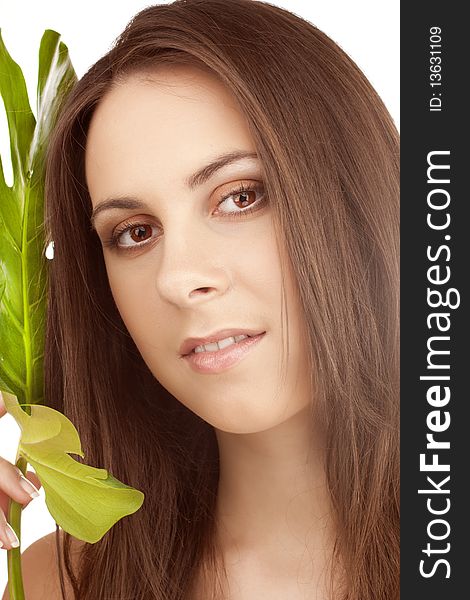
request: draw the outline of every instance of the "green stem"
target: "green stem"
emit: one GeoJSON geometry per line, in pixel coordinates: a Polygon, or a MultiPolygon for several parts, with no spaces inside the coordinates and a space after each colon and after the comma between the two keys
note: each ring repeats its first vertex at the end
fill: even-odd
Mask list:
{"type": "MultiPolygon", "coordinates": [[[[23,506],[20,503],[10,500],[7,520],[15,532],[20,542],[20,546],[11,549],[7,551],[8,583],[9,600],[25,600],[21,567],[21,518],[23,506]]],[[[25,474],[27,467],[27,461],[23,457],[19,457],[15,465],[25,474]]]]}

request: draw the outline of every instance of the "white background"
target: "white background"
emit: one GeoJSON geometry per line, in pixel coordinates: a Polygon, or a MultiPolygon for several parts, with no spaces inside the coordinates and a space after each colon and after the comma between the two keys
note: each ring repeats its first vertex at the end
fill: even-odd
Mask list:
{"type": "MultiPolygon", "coordinates": [[[[45,29],[53,29],[61,34],[62,40],[68,46],[72,62],[79,78],[101,56],[105,53],[133,15],[153,2],[137,0],[82,0],[78,2],[47,0],[2,0],[0,7],[0,26],[4,43],[15,61],[21,66],[26,79],[31,105],[35,113],[35,102],[37,70],[37,56],[41,37],[45,29]]],[[[399,128],[399,0],[388,0],[382,3],[375,0],[271,0],[271,4],[280,6],[308,20],[330,36],[360,67],[382,98],[399,128]]],[[[47,510],[42,487],[41,496],[32,501],[23,512],[22,521],[21,550],[25,550],[33,541],[55,530],[55,523],[47,510]]],[[[0,420],[0,455],[12,463],[15,459],[20,429],[8,414],[0,420]]],[[[11,171],[8,146],[8,136],[3,105],[0,101],[0,149],[7,182],[11,185],[11,171]]],[[[0,594],[7,582],[6,551],[0,548],[0,594]]]]}

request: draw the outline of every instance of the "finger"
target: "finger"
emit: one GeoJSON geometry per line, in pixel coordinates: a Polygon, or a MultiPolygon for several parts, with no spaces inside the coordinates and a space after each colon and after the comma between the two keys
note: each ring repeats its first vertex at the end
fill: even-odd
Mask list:
{"type": "MultiPolygon", "coordinates": [[[[9,502],[10,498],[3,492],[0,484],[0,508],[6,515],[8,511],[9,502]]],[[[26,478],[34,485],[36,489],[40,490],[42,485],[38,477],[35,473],[29,471],[26,474],[26,478]]],[[[32,499],[28,499],[23,505],[25,507],[32,499]]]]}
{"type": "Polygon", "coordinates": [[[25,475],[29,482],[31,482],[38,491],[42,486],[41,482],[39,478],[36,473],[31,471],[27,471],[25,475]]]}
{"type": "Polygon", "coordinates": [[[7,411],[5,405],[2,392],[0,390],[0,418],[5,415],[7,411]]]}
{"type": "MultiPolygon", "coordinates": [[[[8,524],[5,516],[8,511],[10,498],[6,494],[2,492],[3,483],[2,481],[2,486],[0,486],[0,548],[9,549],[16,546],[11,545],[15,542],[14,530],[11,534],[11,528],[8,524]]],[[[42,486],[38,476],[33,471],[28,471],[26,474],[26,478],[38,489],[42,486]]],[[[31,497],[24,504],[24,506],[28,505],[31,500],[31,497]]],[[[16,466],[11,465],[11,466],[16,473],[16,466]]]]}
{"type": "Polygon", "coordinates": [[[11,498],[15,501],[25,506],[34,498],[40,494],[32,480],[36,481],[37,476],[34,477],[32,473],[28,473],[28,479],[23,476],[18,468],[10,463],[2,457],[0,457],[0,503],[5,513],[8,505],[8,499],[11,498]]]}
{"type": "Polygon", "coordinates": [[[7,550],[20,546],[18,538],[15,532],[11,526],[7,521],[3,512],[0,511],[0,548],[7,550]]]}
{"type": "MultiPolygon", "coordinates": [[[[2,457],[0,458],[0,547],[8,550],[19,545],[18,539],[14,531],[7,521],[6,516],[10,499],[26,506],[31,500],[39,494],[31,480],[29,478],[36,474],[28,472],[28,478],[23,476],[20,469],[10,463],[2,457]]],[[[33,479],[37,479],[36,475],[33,479]]]]}

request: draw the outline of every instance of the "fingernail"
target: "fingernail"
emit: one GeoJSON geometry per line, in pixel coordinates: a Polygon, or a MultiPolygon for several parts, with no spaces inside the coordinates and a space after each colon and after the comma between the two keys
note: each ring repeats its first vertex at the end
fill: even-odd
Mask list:
{"type": "Polygon", "coordinates": [[[26,478],[22,475],[20,476],[20,480],[19,482],[22,488],[29,494],[31,498],[35,498],[39,496],[39,492],[32,483],[26,478]]]}
{"type": "Polygon", "coordinates": [[[6,534],[12,546],[13,547],[17,548],[20,544],[15,532],[9,523],[7,523],[6,526],[6,534]]]}
{"type": "Polygon", "coordinates": [[[0,539],[0,548],[2,548],[4,546],[2,541],[0,539]]]}

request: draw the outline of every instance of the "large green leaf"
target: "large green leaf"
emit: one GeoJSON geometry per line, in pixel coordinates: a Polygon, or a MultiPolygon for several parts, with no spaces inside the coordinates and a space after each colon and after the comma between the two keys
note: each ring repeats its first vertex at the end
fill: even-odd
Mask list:
{"type": "Polygon", "coordinates": [[[48,137],[63,98],[77,79],[70,61],[67,49],[56,32],[47,29],[40,44],[37,107],[37,123],[30,106],[25,81],[20,67],[13,61],[4,44],[0,33],[0,92],[5,106],[10,138],[10,147],[14,181],[12,187],[6,185],[2,166],[0,161],[0,388],[16,395],[21,403],[43,404],[43,363],[46,291],[45,236],[43,220],[45,151],[48,137]]]}
{"type": "Polygon", "coordinates": [[[43,485],[46,496],[46,504],[52,516],[64,530],[79,539],[92,543],[96,542],[122,517],[136,512],[142,505],[144,498],[143,493],[122,483],[109,474],[107,470],[88,466],[74,460],[68,453],[73,453],[84,457],[78,433],[72,423],[61,413],[45,406],[37,405],[30,405],[31,415],[27,415],[20,406],[15,396],[4,392],[3,396],[7,410],[14,417],[21,429],[21,435],[18,452],[33,466],[43,485]]]}
{"type": "MultiPolygon", "coordinates": [[[[63,529],[78,538],[91,543],[98,541],[111,526],[121,518],[138,510],[144,499],[143,493],[122,483],[105,470],[85,465],[72,458],[69,452],[84,457],[77,430],[64,415],[44,405],[43,384],[47,275],[46,241],[44,227],[44,198],[45,156],[48,140],[62,102],[76,81],[76,75],[70,62],[67,49],[56,32],[47,30],[41,39],[37,96],[37,122],[31,110],[22,71],[9,54],[0,35],[0,92],[5,106],[10,136],[10,146],[14,180],[12,187],[7,186],[0,161],[0,385],[8,412],[14,417],[22,431],[16,462],[24,467],[29,462],[36,470],[46,493],[46,503],[52,516],[63,529]]],[[[18,566],[19,555],[8,565],[14,580],[15,599],[24,598],[18,566]]],[[[9,516],[11,525],[19,532],[21,508],[17,503],[10,503],[9,516]]]]}

